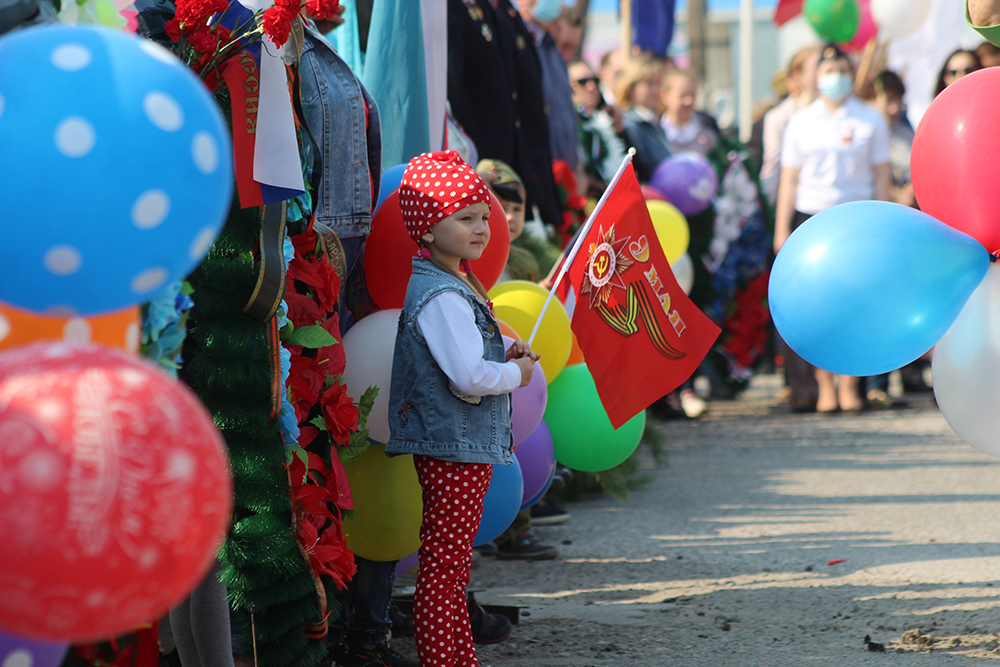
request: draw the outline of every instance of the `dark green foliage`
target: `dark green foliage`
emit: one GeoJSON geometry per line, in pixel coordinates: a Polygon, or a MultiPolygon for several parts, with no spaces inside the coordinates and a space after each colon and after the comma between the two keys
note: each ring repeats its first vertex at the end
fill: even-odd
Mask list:
{"type": "Polygon", "coordinates": [[[241,312],[255,285],[253,247],[259,233],[259,210],[234,207],[223,233],[204,262],[189,279],[198,296],[190,316],[189,337],[182,377],[193,387],[213,415],[226,440],[235,481],[235,504],[232,528],[219,554],[224,567],[221,579],[228,587],[247,655],[255,653],[259,667],[312,667],[326,654],[322,641],[305,638],[304,625],[320,621],[320,606],[315,582],[293,532],[289,483],[285,465],[286,454],[277,426],[270,420],[272,367],[265,325],[241,312]]]}

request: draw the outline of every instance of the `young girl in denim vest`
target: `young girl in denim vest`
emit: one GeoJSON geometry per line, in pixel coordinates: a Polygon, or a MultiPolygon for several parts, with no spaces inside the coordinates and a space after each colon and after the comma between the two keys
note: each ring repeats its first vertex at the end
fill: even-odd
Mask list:
{"type": "Polygon", "coordinates": [[[471,634],[465,590],[468,583],[473,541],[481,520],[483,500],[491,479],[492,464],[513,464],[509,392],[529,383],[537,356],[520,340],[506,350],[485,289],[471,272],[469,261],[480,258],[489,240],[490,197],[486,184],[454,151],[424,154],[409,161],[398,192],[406,230],[419,247],[398,328],[389,399],[390,439],[385,450],[389,455],[412,454],[424,498],[419,568],[414,605],[414,626],[421,667],[478,665],[471,634]]]}

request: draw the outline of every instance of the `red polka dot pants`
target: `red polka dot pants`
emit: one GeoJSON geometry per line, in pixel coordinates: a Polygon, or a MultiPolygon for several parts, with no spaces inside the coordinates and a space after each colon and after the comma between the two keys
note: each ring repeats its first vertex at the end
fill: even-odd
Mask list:
{"type": "Polygon", "coordinates": [[[473,540],[480,526],[483,500],[490,483],[492,468],[490,464],[452,462],[415,454],[414,460],[423,498],[423,518],[420,532],[419,569],[414,604],[414,620],[417,649],[421,667],[462,667],[479,666],[472,640],[465,589],[469,582],[473,540]]]}

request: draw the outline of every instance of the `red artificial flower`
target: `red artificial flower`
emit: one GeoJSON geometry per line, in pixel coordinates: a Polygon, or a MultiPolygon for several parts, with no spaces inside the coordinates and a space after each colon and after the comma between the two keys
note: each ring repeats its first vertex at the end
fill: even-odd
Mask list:
{"type": "Polygon", "coordinates": [[[316,298],[322,310],[328,312],[332,312],[336,311],[336,305],[339,299],[341,280],[332,264],[328,261],[326,257],[320,258],[313,258],[316,263],[320,281],[317,285],[313,285],[316,298]]]}
{"type": "Polygon", "coordinates": [[[315,19],[321,20],[334,18],[339,15],[340,5],[339,0],[307,0],[306,5],[307,13],[315,19]]]}
{"type": "Polygon", "coordinates": [[[314,300],[308,296],[296,293],[292,290],[286,290],[285,300],[288,307],[288,317],[296,327],[312,326],[322,322],[325,318],[325,314],[314,300]]]}
{"type": "Polygon", "coordinates": [[[342,510],[353,510],[354,506],[350,484],[346,471],[341,460],[336,451],[332,451],[331,460],[332,464],[327,476],[325,486],[330,495],[330,501],[342,510]]]}
{"type": "Polygon", "coordinates": [[[295,251],[295,256],[306,256],[315,253],[317,249],[317,234],[313,229],[311,222],[306,231],[291,238],[295,251]]]}
{"type": "Polygon", "coordinates": [[[340,279],[334,268],[325,257],[319,257],[315,256],[307,257],[296,256],[289,264],[287,275],[291,278],[309,286],[314,293],[320,309],[325,312],[334,312],[339,298],[340,279]]]}
{"type": "Polygon", "coordinates": [[[353,578],[357,571],[354,555],[347,546],[343,535],[341,523],[335,522],[321,536],[319,542],[313,551],[316,560],[320,564],[317,570],[319,574],[329,576],[340,590],[345,590],[349,581],[353,578]]]}
{"type": "Polygon", "coordinates": [[[358,429],[358,409],[346,392],[346,388],[338,383],[334,383],[324,391],[320,397],[320,401],[328,430],[334,443],[340,446],[347,446],[350,439],[350,432],[358,429]]]}
{"type": "Polygon", "coordinates": [[[335,313],[323,323],[322,327],[336,339],[338,343],[316,349],[316,359],[317,367],[324,378],[328,376],[336,377],[342,375],[346,366],[346,359],[339,330],[339,316],[335,313]]]}

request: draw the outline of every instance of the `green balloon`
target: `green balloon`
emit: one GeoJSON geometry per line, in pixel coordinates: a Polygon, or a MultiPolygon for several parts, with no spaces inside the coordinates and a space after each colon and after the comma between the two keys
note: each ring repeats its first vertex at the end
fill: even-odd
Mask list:
{"type": "Polygon", "coordinates": [[[854,37],[859,27],[861,15],[857,0],[806,0],[803,6],[803,12],[808,22],[819,36],[824,40],[840,44],[848,42],[854,37]]]}
{"type": "Polygon", "coordinates": [[[641,439],[645,425],[645,411],[641,412],[615,431],[598,396],[594,381],[585,363],[564,367],[560,374],[548,387],[548,398],[544,418],[552,433],[556,459],[565,466],[581,471],[598,472],[610,469],[626,460],[636,449],[641,439]]]}

